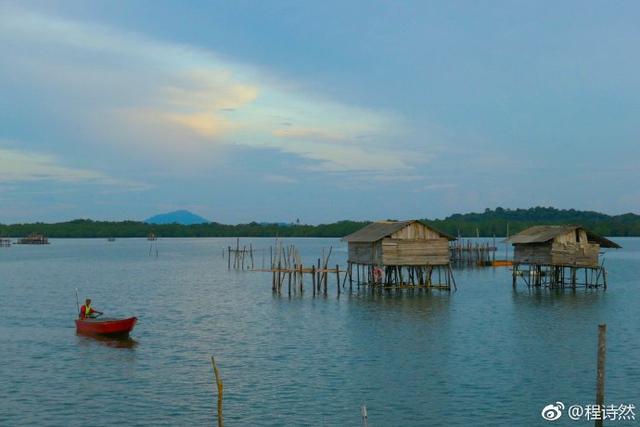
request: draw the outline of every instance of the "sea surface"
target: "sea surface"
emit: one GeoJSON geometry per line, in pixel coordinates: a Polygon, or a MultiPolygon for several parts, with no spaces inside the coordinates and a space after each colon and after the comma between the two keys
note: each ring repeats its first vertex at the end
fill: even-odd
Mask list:
{"type": "MultiPolygon", "coordinates": [[[[570,420],[565,414],[552,424],[540,418],[543,406],[560,401],[567,406],[595,403],[597,326],[607,323],[606,403],[640,405],[640,238],[615,238],[624,248],[605,255],[609,286],[607,290],[530,290],[521,284],[514,292],[509,268],[455,270],[458,292],[429,291],[374,293],[363,288],[337,295],[333,276],[329,279],[329,295],[313,297],[308,277],[303,295],[272,295],[270,273],[228,270],[222,252],[234,239],[195,239],[161,239],[153,243],[143,239],[53,239],[48,246],[17,246],[0,249],[0,426],[210,426],[216,423],[216,394],[210,358],[214,355],[224,383],[224,414],[225,426],[361,426],[360,406],[367,405],[369,426],[489,426],[590,425],[594,422],[570,420]],[[111,316],[136,316],[140,319],[129,342],[98,340],[75,335],[76,287],[81,299],[90,295],[96,308],[111,316]]],[[[331,265],[344,264],[347,247],[337,239],[283,239],[297,246],[309,264],[332,246],[331,265]]],[[[271,239],[241,239],[257,249],[254,261],[257,268],[268,262],[271,239]]],[[[639,425],[640,415],[636,409],[636,421],[604,423],[608,425],[639,425]]]]}

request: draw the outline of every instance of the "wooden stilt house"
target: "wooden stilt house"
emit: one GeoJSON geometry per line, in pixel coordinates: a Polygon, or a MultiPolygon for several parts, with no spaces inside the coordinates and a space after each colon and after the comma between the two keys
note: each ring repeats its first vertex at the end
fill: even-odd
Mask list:
{"type": "Polygon", "coordinates": [[[348,270],[350,280],[356,279],[358,285],[363,284],[388,287],[433,287],[450,289],[455,283],[450,265],[449,241],[456,239],[417,220],[408,221],[387,221],[375,222],[343,238],[348,244],[348,270]]]}
{"type": "Polygon", "coordinates": [[[577,225],[546,225],[530,227],[506,240],[514,246],[513,273],[513,287],[519,277],[529,286],[547,286],[554,287],[575,286],[597,287],[601,285],[607,288],[606,271],[600,261],[599,257],[601,248],[621,248],[618,244],[577,225]]]}

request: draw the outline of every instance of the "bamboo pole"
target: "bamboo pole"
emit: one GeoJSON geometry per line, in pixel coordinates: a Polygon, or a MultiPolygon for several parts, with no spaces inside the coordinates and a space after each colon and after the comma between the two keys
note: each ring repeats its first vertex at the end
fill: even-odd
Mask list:
{"type": "Polygon", "coordinates": [[[316,294],[316,278],[315,265],[312,265],[311,272],[312,280],[313,296],[317,295],[316,294]]]}
{"type": "Polygon", "coordinates": [[[278,261],[278,265],[277,280],[277,292],[280,293],[281,285],[281,263],[282,262],[278,261]]]}
{"type": "MultiPolygon", "coordinates": [[[[598,342],[597,365],[597,380],[596,403],[600,408],[604,407],[605,368],[606,350],[606,324],[598,325],[598,342]]],[[[603,422],[602,417],[595,420],[595,427],[603,427],[603,422]]]]}
{"type": "Polygon", "coordinates": [[[299,272],[300,290],[301,294],[302,294],[304,290],[304,286],[303,281],[304,275],[302,269],[303,271],[303,267],[301,263],[300,265],[299,268],[299,272]]]}
{"type": "Polygon", "coordinates": [[[219,371],[216,365],[214,357],[212,355],[211,361],[214,372],[217,388],[218,395],[217,404],[217,413],[218,427],[224,427],[223,414],[223,383],[220,377],[219,371]]]}

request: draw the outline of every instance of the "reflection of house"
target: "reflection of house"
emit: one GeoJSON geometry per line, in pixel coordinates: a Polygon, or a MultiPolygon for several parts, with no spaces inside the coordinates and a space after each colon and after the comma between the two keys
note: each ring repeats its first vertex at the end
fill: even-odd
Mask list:
{"type": "Polygon", "coordinates": [[[586,286],[598,286],[601,279],[603,284],[606,288],[606,272],[599,262],[599,253],[601,248],[621,248],[617,243],[593,233],[580,226],[566,225],[557,226],[537,226],[531,227],[506,240],[514,245],[514,285],[517,276],[523,277],[527,284],[558,286],[570,285],[576,286],[578,282],[586,286]],[[584,269],[584,280],[577,277],[577,269],[584,269]],[[527,265],[529,270],[520,270],[520,265],[527,265]]]}
{"type": "Polygon", "coordinates": [[[389,221],[375,222],[343,238],[348,244],[348,254],[349,272],[355,267],[358,283],[375,284],[394,286],[433,286],[449,288],[453,280],[449,262],[449,241],[456,239],[417,220],[409,221],[389,221]],[[443,282],[432,285],[432,278],[435,271],[443,282]]]}
{"type": "Polygon", "coordinates": [[[41,234],[32,233],[26,237],[22,238],[17,241],[18,244],[30,244],[34,245],[45,244],[49,244],[47,237],[41,234]]]}

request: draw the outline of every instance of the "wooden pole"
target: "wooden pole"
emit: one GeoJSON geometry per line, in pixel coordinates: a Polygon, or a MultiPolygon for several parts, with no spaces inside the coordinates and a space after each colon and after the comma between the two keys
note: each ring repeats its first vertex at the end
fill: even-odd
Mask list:
{"type": "Polygon", "coordinates": [[[363,427],[368,427],[368,418],[367,409],[366,405],[362,404],[361,408],[362,426],[363,427]]]}
{"type": "Polygon", "coordinates": [[[448,269],[450,276],[452,282],[454,287],[454,290],[457,291],[457,285],[454,277],[453,272],[450,265],[448,265],[448,269]]]}
{"type": "Polygon", "coordinates": [[[213,367],[217,388],[218,396],[217,403],[218,427],[224,427],[223,414],[223,408],[222,404],[223,400],[223,383],[220,377],[219,371],[216,365],[214,357],[212,355],[211,362],[213,367]]]}
{"type": "Polygon", "coordinates": [[[337,292],[339,296],[340,294],[340,278],[339,265],[336,265],[336,277],[337,283],[336,281],[337,287],[337,292]]]}
{"type": "Polygon", "coordinates": [[[353,283],[352,276],[352,263],[349,263],[348,268],[348,272],[350,288],[349,288],[351,292],[352,289],[352,281],[353,283]]]}
{"type": "Polygon", "coordinates": [[[321,262],[319,258],[318,257],[317,264],[317,279],[316,277],[317,284],[317,292],[320,293],[322,284],[322,276],[320,271],[321,267],[321,262]]]}
{"type": "Polygon", "coordinates": [[[303,279],[304,277],[303,272],[303,268],[302,264],[300,264],[299,268],[299,272],[300,290],[301,294],[303,293],[304,289],[303,279]]]}
{"type": "Polygon", "coordinates": [[[281,283],[281,262],[279,261],[277,266],[278,270],[277,275],[277,289],[278,293],[280,293],[281,283]]]}
{"type": "MultiPolygon", "coordinates": [[[[606,324],[598,325],[598,342],[597,365],[597,380],[596,403],[600,408],[604,408],[604,398],[605,376],[606,343],[606,324]]],[[[595,427],[603,427],[603,420],[601,416],[600,418],[595,420],[595,427]]]]}

